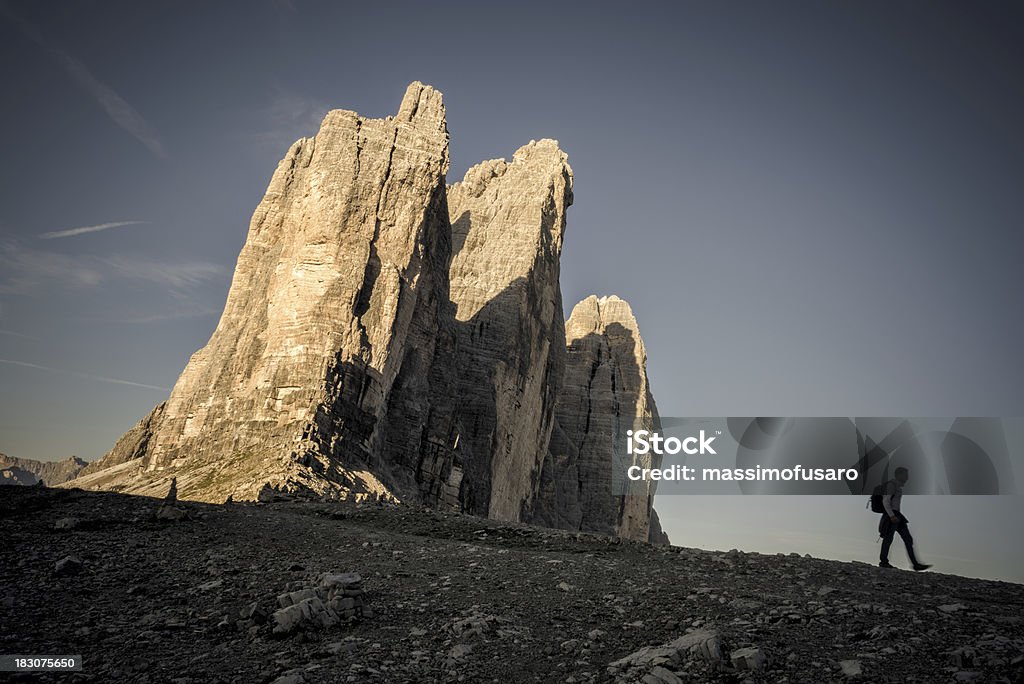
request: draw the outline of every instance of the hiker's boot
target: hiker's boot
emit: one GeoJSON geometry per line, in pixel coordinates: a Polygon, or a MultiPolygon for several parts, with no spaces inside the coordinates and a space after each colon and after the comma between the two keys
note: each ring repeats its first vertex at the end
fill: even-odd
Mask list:
{"type": "Polygon", "coordinates": [[[933,566],[930,564],[917,563],[913,565],[913,570],[918,572],[923,571],[928,569],[933,566]]]}
{"type": "Polygon", "coordinates": [[[886,561],[881,561],[883,562],[880,562],[878,567],[883,568],[893,569],[895,567],[886,561]]]}

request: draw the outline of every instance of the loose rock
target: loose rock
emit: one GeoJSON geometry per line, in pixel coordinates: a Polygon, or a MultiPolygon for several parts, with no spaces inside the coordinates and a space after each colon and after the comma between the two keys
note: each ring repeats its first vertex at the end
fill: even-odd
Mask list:
{"type": "Polygon", "coordinates": [[[733,666],[739,670],[744,671],[759,671],[764,669],[767,663],[767,658],[763,651],[757,648],[748,647],[739,649],[734,651],[730,654],[730,660],[733,666]]]}
{"type": "Polygon", "coordinates": [[[61,576],[74,575],[80,573],[83,567],[83,561],[79,556],[73,555],[69,555],[56,562],[55,567],[55,574],[61,576]]]}

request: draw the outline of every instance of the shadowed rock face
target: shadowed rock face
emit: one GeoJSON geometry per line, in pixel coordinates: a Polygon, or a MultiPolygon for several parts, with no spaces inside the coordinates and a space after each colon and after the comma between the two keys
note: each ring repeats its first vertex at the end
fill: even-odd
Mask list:
{"type": "MultiPolygon", "coordinates": [[[[208,344],[193,355],[164,406],[122,439],[91,475],[99,485],[106,466],[133,465],[113,478],[126,491],[146,491],[178,470],[181,496],[203,499],[253,498],[263,483],[323,491],[333,489],[386,493],[393,473],[369,473],[381,455],[421,440],[401,434],[386,437],[390,431],[408,431],[424,411],[430,377],[421,367],[431,363],[438,337],[438,308],[448,301],[446,274],[451,240],[443,182],[448,163],[448,140],[441,94],[416,82],[408,88],[396,118],[366,119],[346,110],[329,111],[316,137],[298,140],[281,161],[251,222],[248,237],[239,257],[224,312],[208,344]],[[386,420],[390,404],[395,420],[386,420]]],[[[415,447],[397,467],[408,466],[406,480],[415,478],[419,449],[415,447]]]]}
{"type": "Polygon", "coordinates": [[[279,165],[253,217],[221,319],[208,344],[193,355],[166,402],[157,407],[71,485],[162,496],[175,476],[180,498],[213,501],[273,498],[273,491],[396,497],[511,521],[534,520],[557,527],[648,539],[652,490],[624,496],[614,442],[636,420],[647,426],[657,417],[646,383],[643,346],[629,307],[615,297],[582,301],[568,322],[568,346],[559,285],[559,262],[574,179],[566,155],[553,140],[530,141],[508,160],[490,160],[471,168],[462,181],[446,187],[448,140],[441,94],[416,82],[409,87],[396,117],[375,121],[341,109],[329,112],[316,136],[297,141],[279,165]]]}
{"type": "Polygon", "coordinates": [[[451,297],[456,309],[459,350],[457,368],[458,413],[462,426],[458,448],[467,487],[463,498],[466,510],[504,520],[521,520],[522,510],[532,502],[553,423],[555,400],[561,381],[565,356],[563,315],[559,281],[559,264],[567,210],[572,202],[572,170],[555,140],[540,140],[518,149],[511,162],[493,159],[469,169],[463,181],[447,188],[454,248],[450,272],[451,297]]]}
{"type": "MultiPolygon", "coordinates": [[[[665,542],[658,522],[652,524],[653,483],[629,483],[624,474],[630,462],[622,448],[627,430],[657,429],[658,415],[646,376],[646,351],[629,304],[617,297],[590,297],[577,304],[565,326],[568,351],[562,389],[556,405],[557,426],[554,431],[533,518],[550,526],[611,534],[629,538],[665,542]]],[[[652,461],[641,463],[642,467],[657,467],[661,464],[652,461]]]]}

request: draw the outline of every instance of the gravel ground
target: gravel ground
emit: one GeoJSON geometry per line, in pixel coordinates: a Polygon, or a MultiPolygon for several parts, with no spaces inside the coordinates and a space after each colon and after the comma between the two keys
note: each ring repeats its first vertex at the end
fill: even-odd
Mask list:
{"type": "Polygon", "coordinates": [[[660,547],[392,505],[282,501],[265,504],[212,505],[180,502],[172,512],[188,514],[181,520],[157,520],[158,500],[113,494],[0,486],[0,654],[82,654],[83,673],[13,675],[11,681],[199,682],[448,682],[724,681],[819,682],[846,680],[916,682],[967,681],[1023,681],[1024,670],[1024,586],[801,557],[660,547]],[[317,588],[327,573],[359,573],[367,615],[307,621],[275,633],[283,593],[317,588]],[[608,666],[643,648],[665,645],[613,667],[608,666]]]}

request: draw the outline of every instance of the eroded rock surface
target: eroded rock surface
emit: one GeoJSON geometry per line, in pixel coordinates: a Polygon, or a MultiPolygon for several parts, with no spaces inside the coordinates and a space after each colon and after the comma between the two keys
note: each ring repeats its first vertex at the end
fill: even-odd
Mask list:
{"type": "Polygon", "coordinates": [[[253,217],[222,316],[208,344],[193,355],[167,400],[125,434],[104,458],[86,468],[70,486],[162,496],[173,477],[184,500],[279,500],[295,493],[419,502],[509,521],[533,521],[556,527],[667,542],[651,512],[652,487],[626,490],[624,461],[615,451],[627,428],[652,427],[658,418],[647,384],[643,343],[628,305],[615,297],[586,299],[565,323],[558,275],[567,211],[573,200],[573,175],[565,154],[554,140],[530,141],[508,160],[489,160],[470,168],[461,182],[446,186],[448,136],[441,94],[416,82],[408,88],[396,117],[369,120],[344,109],[329,112],[316,136],[296,141],[279,165],[253,217]]]}
{"type": "MultiPolygon", "coordinates": [[[[603,297],[590,296],[576,305],[566,325],[567,357],[563,384],[556,406],[557,422],[543,474],[534,519],[550,526],[612,534],[628,538],[668,543],[658,523],[652,524],[652,507],[655,483],[632,483],[624,477],[631,462],[624,450],[627,430],[658,429],[658,414],[646,375],[646,353],[638,325],[629,304],[615,296],[603,297]]],[[[661,466],[653,455],[638,464],[646,468],[661,466]]]]}
{"type": "Polygon", "coordinates": [[[193,355],[166,403],[122,439],[100,467],[77,483],[151,494],[164,488],[167,477],[177,474],[182,497],[195,499],[254,498],[266,482],[282,489],[339,490],[388,495],[397,484],[414,480],[420,464],[421,416],[428,411],[430,366],[439,337],[439,308],[447,304],[446,268],[450,241],[444,179],[448,164],[448,139],[441,93],[416,82],[408,88],[396,117],[368,119],[346,110],[329,111],[315,137],[298,140],[281,161],[251,222],[248,237],[239,257],[224,312],[208,344],[193,355]],[[382,470],[381,455],[400,453],[403,457],[382,470]]]}
{"type": "Polygon", "coordinates": [[[561,382],[565,354],[563,314],[559,281],[559,265],[567,208],[571,205],[573,177],[565,154],[553,140],[540,140],[518,149],[510,162],[492,159],[471,168],[460,183],[447,187],[453,238],[453,257],[449,273],[458,332],[457,409],[462,425],[458,450],[463,465],[463,509],[505,520],[521,520],[522,510],[532,502],[553,423],[555,402],[561,382]]]}

